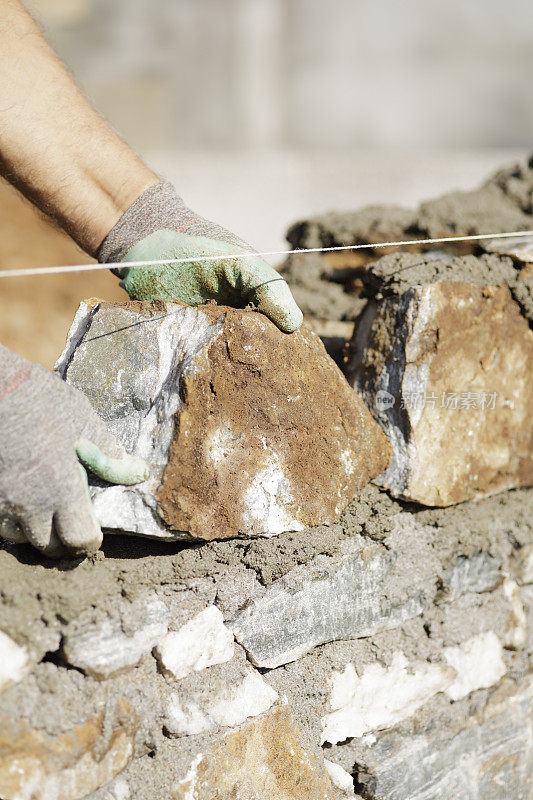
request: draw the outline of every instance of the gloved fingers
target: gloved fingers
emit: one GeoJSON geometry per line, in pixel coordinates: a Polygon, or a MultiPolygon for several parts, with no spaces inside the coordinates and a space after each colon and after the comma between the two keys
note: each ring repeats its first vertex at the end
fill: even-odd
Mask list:
{"type": "Polygon", "coordinates": [[[257,309],[268,317],[284,332],[291,333],[299,329],[303,321],[303,315],[295,301],[288,285],[280,276],[274,272],[274,276],[256,287],[250,298],[255,302],[257,309]]]}
{"type": "MultiPolygon", "coordinates": [[[[23,525],[13,518],[7,518],[0,521],[0,537],[8,541],[15,543],[20,543],[30,541],[24,531],[23,525]]],[[[66,550],[57,537],[52,529],[49,542],[44,548],[39,548],[43,554],[49,557],[56,558],[65,554],[66,550]]]]}
{"type": "Polygon", "coordinates": [[[106,430],[93,430],[91,434],[91,440],[83,436],[77,440],[75,446],[77,455],[81,462],[97,476],[111,483],[129,485],[140,483],[148,478],[150,472],[149,467],[144,460],[136,456],[130,455],[117,445],[116,440],[106,430]]]}
{"type": "Polygon", "coordinates": [[[77,390],[73,390],[75,406],[73,410],[77,420],[77,430],[80,436],[75,443],[76,452],[81,462],[97,476],[112,483],[117,483],[129,485],[145,481],[149,475],[149,468],[145,461],[136,456],[129,455],[117,442],[114,436],[108,431],[104,422],[96,413],[85,396],[77,390]]]}
{"type": "Polygon", "coordinates": [[[45,555],[51,557],[56,557],[64,554],[65,551],[58,539],[53,529],[52,516],[52,512],[46,512],[36,513],[28,512],[20,516],[20,524],[25,535],[25,540],[45,555]]]}
{"type": "Polygon", "coordinates": [[[68,550],[78,555],[90,555],[97,551],[102,541],[102,532],[99,524],[95,516],[88,490],[87,476],[84,469],[78,463],[72,486],[68,486],[70,490],[68,501],[64,502],[54,513],[54,527],[61,543],[66,546],[68,550]]]}
{"type": "Polygon", "coordinates": [[[17,543],[26,541],[26,537],[21,527],[14,518],[4,518],[0,520],[0,537],[11,542],[17,543]]]}
{"type": "Polygon", "coordinates": [[[53,527],[49,545],[45,549],[41,551],[47,558],[61,558],[70,554],[68,550],[61,541],[53,527]]]}

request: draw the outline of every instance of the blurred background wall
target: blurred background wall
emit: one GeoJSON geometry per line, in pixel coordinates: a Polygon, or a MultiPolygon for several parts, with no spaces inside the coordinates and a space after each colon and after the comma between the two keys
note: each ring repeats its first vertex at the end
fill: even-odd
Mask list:
{"type": "MultiPolygon", "coordinates": [[[[46,35],[95,105],[154,169],[174,182],[187,202],[205,216],[218,221],[261,250],[283,250],[285,229],[296,219],[331,209],[354,209],[370,203],[414,204],[452,189],[471,188],[504,163],[523,157],[531,147],[533,126],[533,8],[528,0],[159,0],[23,0],[42,22],[46,35]]],[[[126,299],[114,276],[105,271],[0,281],[0,342],[50,367],[60,351],[80,298],[126,299]]],[[[6,185],[0,183],[0,268],[71,264],[90,260],[61,231],[52,228],[6,185]]]]}
{"type": "Polygon", "coordinates": [[[376,147],[529,147],[533,128],[533,6],[526,0],[291,0],[28,0],[27,4],[40,17],[54,46],[100,109],[137,149],[190,148],[294,147],[331,148],[376,147]]]}

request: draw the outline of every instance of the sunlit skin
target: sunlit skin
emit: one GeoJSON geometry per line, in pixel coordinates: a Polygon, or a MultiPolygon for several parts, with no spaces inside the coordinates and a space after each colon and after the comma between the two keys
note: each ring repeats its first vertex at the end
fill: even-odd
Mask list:
{"type": "MultiPolygon", "coordinates": [[[[57,222],[90,256],[97,256],[103,240],[143,192],[161,181],[119,137],[91,106],[42,36],[36,24],[18,0],[0,0],[0,172],[40,209],[57,222]]],[[[142,242],[135,236],[127,258],[148,260],[194,256],[193,264],[166,266],[155,282],[137,268],[127,276],[124,286],[132,298],[163,297],[193,304],[212,299],[228,305],[244,306],[249,302],[272,319],[283,330],[289,333],[300,327],[302,317],[285,282],[259,257],[202,262],[201,256],[235,252],[235,246],[228,247],[226,238],[205,236],[204,221],[198,216],[201,237],[194,229],[195,212],[188,211],[188,230],[168,229],[162,207],[160,230],[153,230],[148,240],[142,242]],[[148,285],[155,287],[151,294],[148,285]]]]}
{"type": "Polygon", "coordinates": [[[158,178],[113,131],[90,105],[46,42],[32,18],[17,0],[0,0],[0,172],[27,197],[65,229],[86,252],[94,256],[107,233],[145,188],[158,182],[158,178]]]}

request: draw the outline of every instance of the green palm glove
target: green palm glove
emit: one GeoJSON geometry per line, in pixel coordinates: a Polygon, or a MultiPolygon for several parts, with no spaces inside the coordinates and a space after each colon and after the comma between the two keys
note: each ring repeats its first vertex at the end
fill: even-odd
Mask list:
{"type": "Polygon", "coordinates": [[[185,205],[171,184],[162,182],[146,190],[135,202],[108,235],[100,247],[98,258],[101,263],[111,263],[186,258],[195,259],[187,263],[155,265],[148,267],[125,267],[114,270],[122,279],[120,284],[132,299],[148,300],[155,299],[177,300],[193,306],[214,299],[220,304],[243,308],[250,303],[270,318],[281,330],[291,333],[300,327],[303,317],[284,279],[260,257],[252,255],[245,258],[230,258],[235,253],[251,253],[251,248],[247,244],[223,228],[197,215],[185,205]],[[211,261],[204,257],[222,256],[211,261]]]}

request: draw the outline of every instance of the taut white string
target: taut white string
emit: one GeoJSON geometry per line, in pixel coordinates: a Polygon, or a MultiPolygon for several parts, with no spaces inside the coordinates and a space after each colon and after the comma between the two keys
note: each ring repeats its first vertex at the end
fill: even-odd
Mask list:
{"type": "Polygon", "coordinates": [[[431,244],[453,242],[513,238],[533,236],[533,230],[488,234],[480,234],[464,236],[454,236],[359,244],[317,248],[223,254],[219,255],[201,255],[194,257],[190,257],[153,260],[86,264],[19,269],[0,270],[0,278],[6,278],[36,276],[54,274],[91,271],[116,268],[158,266],[188,263],[199,261],[210,261],[269,256],[284,256],[296,254],[323,253],[374,248],[395,247],[420,244],[431,244]]]}

